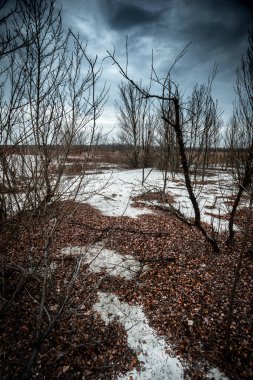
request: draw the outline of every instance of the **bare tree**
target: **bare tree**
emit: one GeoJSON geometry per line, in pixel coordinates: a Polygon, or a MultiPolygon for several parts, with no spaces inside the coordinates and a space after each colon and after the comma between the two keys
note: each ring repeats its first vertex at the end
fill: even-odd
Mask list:
{"type": "MultiPolygon", "coordinates": [[[[162,171],[163,179],[163,186],[161,194],[162,196],[162,202],[164,202],[166,195],[168,181],[170,176],[174,178],[176,173],[180,170],[180,159],[177,141],[176,137],[175,132],[165,120],[161,116],[161,112],[158,112],[158,117],[159,117],[156,130],[156,140],[158,147],[157,149],[158,153],[158,168],[162,171]]],[[[173,118],[174,114],[174,110],[173,106],[171,102],[163,103],[164,110],[166,107],[166,114],[173,118]]],[[[173,96],[172,93],[172,88],[170,83],[168,83],[168,92],[169,96],[173,96]]]]}
{"type": "Polygon", "coordinates": [[[217,147],[218,142],[219,130],[221,126],[221,121],[217,102],[214,101],[211,94],[211,87],[215,74],[215,70],[212,76],[209,80],[208,84],[195,85],[192,94],[187,102],[186,122],[185,122],[183,127],[185,143],[187,150],[187,155],[189,164],[194,171],[195,179],[197,174],[202,175],[202,182],[204,182],[206,170],[209,166],[211,152],[217,147]]]}
{"type": "Polygon", "coordinates": [[[150,147],[152,143],[152,138],[154,129],[152,116],[151,113],[147,98],[140,95],[140,94],[133,84],[129,83],[125,84],[121,83],[119,87],[120,95],[120,100],[116,104],[117,116],[120,129],[119,138],[122,143],[126,144],[129,150],[128,157],[131,167],[136,168],[140,167],[141,161],[145,167],[148,163],[148,156],[150,151],[150,147]]]}
{"type": "Polygon", "coordinates": [[[129,84],[133,85],[140,95],[146,99],[154,99],[159,103],[162,120],[174,131],[179,149],[180,159],[183,171],[185,183],[188,192],[189,198],[192,204],[195,216],[194,219],[194,224],[202,233],[207,240],[211,245],[214,251],[218,252],[219,248],[216,240],[208,234],[201,221],[201,215],[199,206],[196,195],[194,193],[193,185],[190,174],[190,168],[186,151],[186,144],[184,137],[183,127],[185,122],[184,117],[184,103],[180,96],[179,87],[171,78],[171,71],[176,63],[185,53],[186,49],[184,49],[175,60],[164,79],[160,80],[152,64],[152,72],[151,77],[161,88],[161,94],[153,94],[150,88],[146,89],[131,79],[128,74],[119,63],[115,57],[115,52],[112,53],[108,52],[108,56],[118,68],[123,77],[128,80],[129,84]],[[172,109],[172,114],[168,113],[168,104],[170,105],[169,109],[172,109]]]}
{"type": "Polygon", "coordinates": [[[253,29],[249,33],[249,46],[246,53],[242,58],[241,65],[237,72],[236,91],[237,89],[238,102],[235,108],[233,117],[230,123],[229,134],[229,149],[234,157],[236,158],[236,168],[233,172],[236,182],[238,185],[238,190],[231,211],[229,221],[229,235],[227,239],[227,244],[231,244],[234,239],[234,219],[243,194],[245,191],[249,190],[252,184],[253,174],[253,29]]]}
{"type": "Polygon", "coordinates": [[[176,173],[179,171],[180,162],[180,158],[178,152],[178,147],[175,134],[174,132],[168,125],[165,121],[161,120],[158,124],[157,132],[156,134],[158,147],[158,151],[159,157],[158,166],[164,173],[164,188],[165,190],[168,177],[170,174],[174,178],[176,173]]]}
{"type": "Polygon", "coordinates": [[[36,146],[36,155],[19,155],[19,165],[15,154],[10,154],[10,149],[2,149],[1,159],[2,171],[2,181],[5,189],[7,183],[9,189],[1,199],[1,209],[3,214],[8,207],[5,203],[10,204],[14,200],[18,209],[44,207],[48,202],[58,199],[61,195],[61,181],[67,156],[76,134],[82,132],[86,137],[87,144],[92,145],[95,140],[96,128],[96,119],[100,115],[106,96],[105,88],[98,94],[94,91],[95,85],[101,74],[101,68],[96,69],[96,61],[91,61],[78,38],[71,43],[70,34],[64,35],[60,13],[55,14],[54,3],[31,1],[23,6],[16,21],[21,23],[24,30],[24,42],[28,36],[34,37],[33,42],[24,49],[20,49],[11,54],[8,62],[2,87],[9,85],[10,89],[8,97],[3,91],[1,99],[4,111],[1,116],[1,140],[2,144],[15,146],[24,145],[36,146]],[[19,196],[10,189],[16,189],[16,178],[22,179],[21,190],[25,191],[26,195],[19,196]],[[86,71],[85,75],[83,70],[86,65],[86,71]]]}
{"type": "Polygon", "coordinates": [[[101,76],[101,67],[97,67],[97,59],[91,59],[87,52],[87,46],[82,44],[79,38],[71,33],[65,33],[62,27],[61,11],[56,12],[54,1],[40,0],[22,1],[12,24],[9,35],[14,35],[15,30],[19,31],[18,41],[8,42],[6,48],[1,52],[5,67],[1,70],[0,97],[1,112],[0,119],[0,210],[1,217],[7,227],[13,225],[8,241],[1,243],[1,293],[2,313],[8,313],[15,302],[28,294],[32,304],[38,305],[34,317],[36,327],[31,346],[30,357],[24,366],[21,378],[27,378],[44,341],[50,334],[62,315],[70,313],[71,293],[79,272],[81,259],[77,261],[70,271],[64,275],[64,288],[59,295],[56,289],[56,283],[51,280],[53,270],[52,245],[57,230],[63,221],[71,213],[64,203],[55,203],[57,207],[49,212],[49,204],[60,200],[73,199],[80,189],[85,177],[82,172],[76,179],[69,184],[64,177],[65,164],[76,135],[81,133],[86,144],[91,147],[95,144],[97,132],[96,120],[101,113],[107,92],[104,86],[98,91],[96,85],[101,76]],[[25,230],[29,233],[27,226],[32,225],[33,219],[39,213],[43,218],[40,234],[45,243],[36,250],[33,260],[24,254],[24,263],[17,268],[17,264],[13,261],[8,248],[14,244],[20,231],[25,230]],[[18,274],[11,293],[5,293],[6,272],[18,274]],[[49,298],[53,293],[59,301],[56,311],[51,313],[48,308],[49,298]],[[32,281],[39,290],[36,296],[29,294],[27,281],[32,281]]]}
{"type": "MultiPolygon", "coordinates": [[[[7,0],[3,0],[0,4],[0,10],[3,15],[0,19],[0,26],[1,30],[0,41],[0,60],[1,60],[10,54],[16,51],[26,47],[30,45],[34,41],[36,34],[25,34],[26,29],[24,27],[19,16],[28,5],[29,7],[29,1],[16,0],[12,7],[8,8],[9,3],[7,0]],[[11,28],[8,26],[12,23],[15,24],[15,28],[11,28]]],[[[40,26],[43,28],[43,25],[40,26]]]]}
{"type": "Polygon", "coordinates": [[[158,117],[156,111],[150,103],[149,106],[145,112],[143,112],[142,122],[141,135],[141,150],[140,161],[142,168],[142,186],[149,175],[154,165],[156,158],[155,150],[154,146],[156,129],[158,124],[158,117]],[[149,168],[149,169],[146,173],[146,169],[149,168]]]}
{"type": "Polygon", "coordinates": [[[230,360],[231,325],[232,325],[236,299],[237,299],[238,286],[241,280],[241,274],[244,259],[248,250],[253,248],[252,234],[253,178],[253,30],[251,30],[248,37],[249,45],[246,53],[242,58],[240,67],[237,71],[236,92],[237,90],[237,102],[234,106],[234,110],[233,115],[228,123],[225,138],[225,145],[227,152],[227,169],[232,177],[235,195],[229,217],[229,231],[226,243],[231,246],[235,241],[234,223],[238,208],[241,204],[243,194],[246,194],[248,205],[245,209],[245,219],[243,228],[241,231],[241,245],[238,254],[230,293],[228,303],[228,309],[225,332],[225,355],[230,360]]]}

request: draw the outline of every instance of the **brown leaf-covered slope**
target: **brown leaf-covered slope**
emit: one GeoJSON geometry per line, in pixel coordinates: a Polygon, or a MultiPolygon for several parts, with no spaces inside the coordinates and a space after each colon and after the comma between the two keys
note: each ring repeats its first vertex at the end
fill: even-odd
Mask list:
{"type": "Polygon", "coordinates": [[[39,303],[42,296],[43,274],[43,257],[47,231],[56,216],[60,222],[49,246],[48,256],[51,266],[46,286],[41,328],[42,335],[47,332],[41,345],[28,378],[45,379],[112,379],[138,365],[137,356],[128,348],[126,332],[117,321],[106,325],[92,308],[97,299],[97,291],[106,291],[115,293],[124,301],[142,306],[145,313],[157,333],[165,337],[167,341],[186,363],[185,378],[205,379],[205,366],[219,367],[231,379],[250,379],[253,375],[252,340],[252,298],[253,282],[252,278],[253,258],[249,253],[244,257],[231,328],[230,357],[224,355],[224,343],[228,306],[236,262],[240,248],[240,241],[231,249],[223,247],[220,255],[215,255],[197,230],[184,224],[173,215],[162,211],[136,218],[104,216],[87,204],[67,203],[51,206],[47,214],[23,217],[23,226],[20,230],[7,226],[1,232],[2,263],[1,304],[1,377],[7,379],[16,379],[20,377],[34,348],[38,323],[39,303]],[[132,280],[109,276],[104,273],[92,274],[84,263],[80,267],[79,275],[70,287],[73,272],[79,259],[74,255],[62,255],[61,248],[68,246],[83,246],[101,241],[104,246],[120,253],[134,256],[138,260],[148,262],[149,269],[140,273],[132,280]],[[48,328],[61,309],[62,310],[49,333],[48,328]],[[165,262],[167,257],[175,257],[174,262],[165,262]]]}

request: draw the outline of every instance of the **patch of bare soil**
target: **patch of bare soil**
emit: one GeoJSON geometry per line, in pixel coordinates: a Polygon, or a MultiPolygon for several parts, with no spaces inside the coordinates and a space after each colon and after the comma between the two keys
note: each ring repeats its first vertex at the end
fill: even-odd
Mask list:
{"type": "Polygon", "coordinates": [[[107,217],[85,204],[67,203],[52,205],[47,213],[19,216],[1,229],[1,323],[0,327],[1,351],[1,378],[6,379],[20,379],[33,354],[36,359],[26,377],[33,379],[112,379],[138,365],[136,354],[129,349],[125,331],[117,321],[106,325],[92,307],[97,300],[97,291],[113,292],[123,301],[141,305],[152,326],[172,345],[174,350],[188,363],[185,376],[192,379],[204,379],[207,363],[225,372],[230,379],[249,379],[253,377],[252,330],[253,259],[248,255],[244,256],[231,327],[229,354],[224,352],[228,308],[238,254],[241,248],[240,235],[234,247],[229,249],[223,246],[220,255],[215,255],[196,229],[185,225],[170,213],[160,212],[155,215],[147,215],[133,219],[126,217],[107,217]],[[85,263],[80,265],[76,255],[61,255],[61,249],[67,246],[82,246],[103,241],[106,248],[130,255],[143,262],[148,261],[149,270],[141,272],[132,281],[99,273],[91,273],[85,263]],[[48,234],[52,225],[57,227],[51,239],[48,234]],[[43,280],[46,272],[47,282],[43,280]],[[56,217],[61,223],[56,224],[56,217]]]}

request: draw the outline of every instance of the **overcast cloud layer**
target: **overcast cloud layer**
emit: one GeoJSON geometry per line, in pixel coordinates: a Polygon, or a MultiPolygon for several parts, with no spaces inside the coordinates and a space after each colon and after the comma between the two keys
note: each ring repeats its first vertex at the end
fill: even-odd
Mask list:
{"type": "MultiPolygon", "coordinates": [[[[227,0],[95,0],[63,0],[63,18],[65,26],[80,34],[81,38],[88,43],[88,51],[91,56],[98,55],[100,61],[106,56],[106,50],[116,51],[116,56],[123,65],[125,64],[125,42],[128,35],[129,59],[129,71],[135,80],[148,81],[150,76],[151,54],[153,49],[156,70],[160,77],[164,76],[175,58],[190,41],[191,43],[186,54],[177,64],[174,70],[174,79],[180,84],[182,93],[189,94],[195,82],[206,82],[213,69],[214,63],[218,62],[218,73],[215,80],[213,95],[218,99],[220,107],[224,112],[224,118],[228,119],[232,111],[232,105],[235,95],[233,88],[236,68],[240,63],[241,56],[247,47],[247,37],[249,28],[253,25],[253,14],[251,1],[227,0]]],[[[110,97],[101,121],[107,131],[117,125],[114,113],[114,103],[118,93],[117,86],[121,79],[115,67],[111,65],[111,60],[104,60],[103,64],[104,70],[104,78],[110,86],[110,97]]]]}

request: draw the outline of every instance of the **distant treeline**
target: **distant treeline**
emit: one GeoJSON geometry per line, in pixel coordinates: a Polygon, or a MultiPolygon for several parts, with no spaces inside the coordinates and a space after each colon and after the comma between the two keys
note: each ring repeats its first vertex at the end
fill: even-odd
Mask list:
{"type": "MultiPolygon", "coordinates": [[[[92,146],[88,145],[74,145],[70,147],[70,154],[90,151],[91,149],[101,151],[120,151],[124,152],[128,150],[131,146],[124,144],[110,143],[108,144],[101,144],[92,146]]],[[[8,151],[12,154],[16,153],[17,154],[40,154],[40,147],[36,145],[0,145],[0,152],[4,152],[8,151]]],[[[58,152],[65,151],[65,147],[61,145],[48,145],[47,148],[49,151],[53,151],[58,152]]],[[[209,148],[209,152],[216,152],[223,153],[228,152],[232,149],[221,147],[217,148],[209,148]]],[[[242,148],[238,148],[237,152],[238,151],[242,152],[247,149],[242,148]]],[[[193,149],[197,152],[202,148],[190,148],[193,149]]],[[[155,150],[158,148],[155,146],[151,147],[155,150]]],[[[188,149],[186,146],[186,152],[188,149]]]]}

